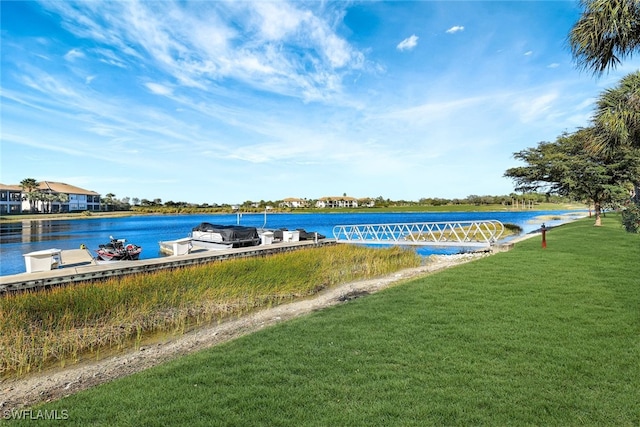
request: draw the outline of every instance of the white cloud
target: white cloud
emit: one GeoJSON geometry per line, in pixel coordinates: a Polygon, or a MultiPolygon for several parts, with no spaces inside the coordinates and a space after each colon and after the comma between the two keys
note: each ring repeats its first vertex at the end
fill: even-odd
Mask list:
{"type": "Polygon", "coordinates": [[[133,68],[145,63],[169,75],[167,80],[205,91],[225,78],[263,91],[306,100],[329,100],[340,96],[343,89],[343,79],[353,71],[361,69],[365,66],[364,54],[352,46],[336,29],[336,24],[344,15],[343,7],[329,8],[292,2],[271,3],[267,2],[112,2],[99,6],[91,2],[78,2],[71,7],[64,3],[49,3],[45,5],[60,14],[63,26],[81,38],[96,40],[100,46],[111,46],[98,50],[100,60],[104,63],[123,68],[133,68]]]}
{"type": "Polygon", "coordinates": [[[533,55],[533,51],[528,51],[524,53],[524,56],[529,56],[533,55]]]}
{"type": "Polygon", "coordinates": [[[113,52],[113,50],[108,49],[104,49],[98,48],[100,49],[95,49],[93,53],[96,53],[99,61],[101,62],[121,68],[126,68],[126,62],[121,58],[113,52]]]}
{"type": "Polygon", "coordinates": [[[150,82],[149,83],[145,83],[145,86],[154,94],[167,96],[172,94],[172,89],[164,85],[159,84],[150,82]]]}
{"type": "Polygon", "coordinates": [[[417,46],[418,37],[414,34],[400,42],[397,46],[397,49],[401,51],[407,50],[411,50],[417,46]]]}
{"type": "Polygon", "coordinates": [[[541,118],[549,114],[554,103],[558,98],[558,93],[548,93],[532,98],[524,98],[514,104],[514,108],[518,113],[522,122],[528,123],[541,118]]]}
{"type": "Polygon", "coordinates": [[[67,52],[64,56],[65,59],[72,62],[76,59],[85,57],[85,54],[81,51],[77,49],[71,49],[71,50],[67,52]]]}
{"type": "Polygon", "coordinates": [[[447,32],[446,33],[452,34],[458,32],[464,31],[464,26],[454,26],[445,31],[447,32]]]}
{"type": "Polygon", "coordinates": [[[378,119],[382,119],[399,120],[406,123],[431,123],[456,114],[461,114],[462,111],[471,107],[480,105],[490,98],[481,96],[479,97],[471,97],[467,98],[446,100],[435,102],[430,102],[419,105],[401,109],[393,110],[375,117],[378,119]]]}
{"type": "Polygon", "coordinates": [[[300,25],[304,24],[305,20],[310,18],[310,14],[302,12],[285,3],[259,2],[255,4],[255,10],[258,14],[255,25],[259,27],[261,34],[265,40],[283,40],[287,35],[292,34],[299,29],[300,25]]]}
{"type": "Polygon", "coordinates": [[[558,63],[552,63],[548,65],[547,68],[557,68],[561,65],[558,63]]]}

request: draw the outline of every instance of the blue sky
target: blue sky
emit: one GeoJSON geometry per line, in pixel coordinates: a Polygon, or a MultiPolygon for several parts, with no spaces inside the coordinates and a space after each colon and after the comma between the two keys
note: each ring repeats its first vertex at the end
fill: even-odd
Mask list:
{"type": "Polygon", "coordinates": [[[512,153],[588,124],[598,95],[638,67],[638,61],[630,61],[599,79],[576,68],[566,43],[567,34],[582,12],[577,1],[268,2],[264,1],[41,2],[1,1],[1,183],[16,184],[25,178],[65,182],[104,194],[195,203],[236,203],[293,197],[312,198],[340,195],[412,200],[428,197],[461,198],[470,195],[496,195],[513,193],[513,183],[502,175],[507,168],[517,165],[512,153]]]}

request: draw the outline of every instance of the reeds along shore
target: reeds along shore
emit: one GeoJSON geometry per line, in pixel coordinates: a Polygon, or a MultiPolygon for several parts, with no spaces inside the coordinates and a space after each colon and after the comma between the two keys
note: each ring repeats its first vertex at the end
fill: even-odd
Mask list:
{"type": "Polygon", "coordinates": [[[0,376],[18,376],[53,365],[63,366],[86,357],[99,358],[101,353],[116,351],[135,346],[152,336],[181,334],[195,327],[246,313],[258,308],[279,304],[311,295],[322,289],[350,281],[383,275],[400,269],[418,266],[422,261],[415,252],[398,248],[377,249],[348,245],[337,245],[274,255],[268,257],[232,260],[187,268],[110,279],[99,283],[83,283],[78,285],[4,296],[0,298],[0,376]]]}

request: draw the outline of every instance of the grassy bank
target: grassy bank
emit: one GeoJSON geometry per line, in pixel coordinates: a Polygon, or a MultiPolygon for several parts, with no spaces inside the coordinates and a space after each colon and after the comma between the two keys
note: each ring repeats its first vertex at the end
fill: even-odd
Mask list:
{"type": "Polygon", "coordinates": [[[181,334],[193,327],[244,314],[257,308],[274,305],[311,295],[322,289],[352,280],[387,274],[400,269],[420,265],[421,259],[413,252],[395,248],[382,250],[346,245],[336,245],[274,255],[268,257],[239,259],[174,270],[116,278],[100,282],[4,296],[0,297],[0,376],[19,375],[55,364],[63,365],[76,362],[81,358],[98,357],[105,352],[131,347],[156,334],[181,334]]]}
{"type": "Polygon", "coordinates": [[[29,213],[6,215],[0,215],[0,223],[6,223],[26,221],[57,220],[82,219],[101,218],[106,218],[127,217],[137,215],[148,215],[141,213],[137,213],[133,211],[117,211],[115,212],[75,212],[63,213],[41,214],[33,214],[29,213]]]}
{"type": "Polygon", "coordinates": [[[556,228],[547,233],[548,249],[541,249],[539,238],[518,243],[515,249],[435,274],[301,318],[55,402],[38,409],[67,410],[71,425],[292,425],[400,425],[555,425],[640,425],[640,236],[625,233],[611,216],[600,229],[587,219],[556,228]]]}

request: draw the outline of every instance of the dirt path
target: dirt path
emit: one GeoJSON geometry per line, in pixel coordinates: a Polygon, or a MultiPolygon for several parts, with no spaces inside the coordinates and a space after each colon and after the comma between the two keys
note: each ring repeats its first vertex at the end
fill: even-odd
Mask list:
{"type": "Polygon", "coordinates": [[[201,328],[167,341],[141,347],[140,349],[100,360],[83,362],[63,368],[31,375],[18,379],[0,380],[0,413],[31,406],[38,403],[53,401],[93,386],[135,373],[178,357],[225,342],[286,320],[350,300],[367,294],[376,292],[397,283],[421,276],[488,255],[483,253],[442,256],[431,256],[424,266],[400,271],[388,276],[345,284],[322,292],[310,298],[262,310],[246,316],[219,324],[201,328]]]}

